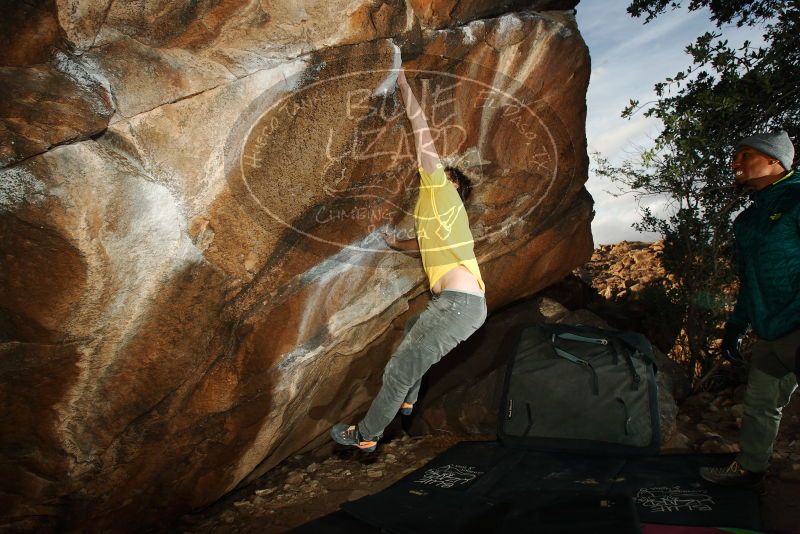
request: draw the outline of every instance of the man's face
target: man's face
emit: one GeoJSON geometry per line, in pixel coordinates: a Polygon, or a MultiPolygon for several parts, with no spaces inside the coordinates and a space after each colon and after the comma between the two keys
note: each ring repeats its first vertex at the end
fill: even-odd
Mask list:
{"type": "Polygon", "coordinates": [[[772,175],[776,173],[774,159],[751,147],[743,146],[736,151],[731,166],[734,172],[736,184],[744,184],[752,180],[772,175]]]}

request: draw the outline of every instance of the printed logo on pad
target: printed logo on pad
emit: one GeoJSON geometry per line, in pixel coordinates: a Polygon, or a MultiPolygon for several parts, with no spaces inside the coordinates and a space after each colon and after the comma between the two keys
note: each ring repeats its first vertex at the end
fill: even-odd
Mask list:
{"type": "Polygon", "coordinates": [[[678,512],[711,511],[715,502],[704,488],[683,488],[679,486],[659,486],[661,487],[640,488],[633,500],[639,505],[645,508],[650,512],[678,512]]]}
{"type": "Polygon", "coordinates": [[[466,485],[472,482],[485,473],[482,471],[478,471],[475,467],[456,464],[449,464],[444,466],[433,468],[426,470],[421,479],[413,481],[417,483],[445,489],[466,485]]]}

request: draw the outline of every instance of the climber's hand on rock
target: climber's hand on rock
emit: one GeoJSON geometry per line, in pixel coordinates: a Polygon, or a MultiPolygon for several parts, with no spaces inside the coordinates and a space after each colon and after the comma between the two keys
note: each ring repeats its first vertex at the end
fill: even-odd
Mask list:
{"type": "Polygon", "coordinates": [[[381,234],[384,240],[389,247],[393,249],[397,249],[398,245],[398,241],[394,233],[387,230],[382,230],[381,234]]]}

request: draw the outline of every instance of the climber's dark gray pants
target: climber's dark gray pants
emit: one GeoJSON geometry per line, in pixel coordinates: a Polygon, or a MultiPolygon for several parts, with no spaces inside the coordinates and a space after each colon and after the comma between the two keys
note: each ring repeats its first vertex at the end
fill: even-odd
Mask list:
{"type": "Polygon", "coordinates": [[[404,338],[387,364],[383,376],[383,384],[366,415],[359,425],[360,434],[366,438],[378,436],[395,416],[403,402],[416,403],[422,377],[430,367],[448,353],[459,343],[465,340],[484,323],[487,313],[485,298],[479,294],[445,289],[440,295],[434,297],[422,313],[407,324],[404,338]]]}

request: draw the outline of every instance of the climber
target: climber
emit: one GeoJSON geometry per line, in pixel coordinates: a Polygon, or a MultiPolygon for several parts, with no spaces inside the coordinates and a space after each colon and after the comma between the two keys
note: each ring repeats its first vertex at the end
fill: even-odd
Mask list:
{"type": "Polygon", "coordinates": [[[738,143],[732,165],[736,183],[750,190],[752,203],[734,220],[735,253],[740,279],[740,289],[734,310],[726,323],[721,348],[723,356],[735,364],[742,363],[740,350],[741,339],[749,324],[757,338],[752,348],[740,435],[741,451],[733,462],[725,467],[701,467],[701,476],[711,483],[733,486],[757,486],[763,480],[778,432],[782,411],[796,388],[800,351],[800,173],[792,169],[795,150],[786,130],[772,133],[760,133],[746,138],[738,143]]]}
{"type": "Polygon", "coordinates": [[[404,71],[400,70],[397,82],[414,135],[420,178],[420,193],[414,212],[416,239],[399,240],[390,234],[383,234],[387,244],[393,249],[421,256],[422,265],[429,281],[432,299],[422,313],[407,324],[403,339],[385,367],[382,386],[364,418],[357,425],[337,424],[330,429],[333,440],[343,445],[353,446],[368,452],[374,451],[383,432],[399,410],[405,415],[410,415],[419,392],[421,379],[428,369],[479,328],[485,320],[487,311],[484,293],[485,288],[473,249],[473,239],[463,202],[471,190],[465,176],[454,169],[445,169],[436,150],[426,117],[406,79],[404,71]]]}

